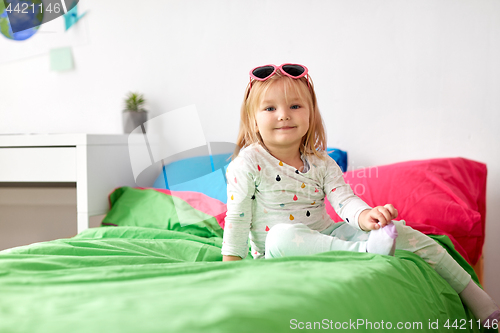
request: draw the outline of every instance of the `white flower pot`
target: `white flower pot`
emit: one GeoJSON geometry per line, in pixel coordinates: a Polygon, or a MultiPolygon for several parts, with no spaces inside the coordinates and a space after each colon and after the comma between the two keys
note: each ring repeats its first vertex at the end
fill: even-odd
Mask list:
{"type": "Polygon", "coordinates": [[[131,133],[133,130],[146,122],[148,118],[148,113],[146,112],[128,111],[124,111],[122,116],[124,133],[131,133]]]}

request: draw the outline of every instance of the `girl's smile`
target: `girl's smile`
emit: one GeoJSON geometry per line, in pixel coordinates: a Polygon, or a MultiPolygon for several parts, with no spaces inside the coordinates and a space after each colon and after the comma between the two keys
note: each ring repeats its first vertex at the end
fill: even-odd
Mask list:
{"type": "Polygon", "coordinates": [[[280,127],[282,128],[277,128],[277,130],[287,130],[297,128],[295,127],[280,127]]]}

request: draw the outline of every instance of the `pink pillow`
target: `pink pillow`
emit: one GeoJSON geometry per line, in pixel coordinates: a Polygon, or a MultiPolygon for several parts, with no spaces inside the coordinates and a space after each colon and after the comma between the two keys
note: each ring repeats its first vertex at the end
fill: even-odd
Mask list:
{"type": "MultiPolygon", "coordinates": [[[[397,220],[405,220],[408,225],[426,234],[436,234],[447,235],[453,242],[457,251],[472,265],[476,264],[481,255],[484,241],[486,202],[486,183],[487,169],[485,164],[463,158],[442,158],[436,159],[404,162],[346,172],[343,177],[351,186],[354,192],[368,204],[373,207],[380,206],[390,203],[397,209],[399,214],[397,220]]],[[[326,199],[327,211],[335,222],[342,221],[326,199]]]]}

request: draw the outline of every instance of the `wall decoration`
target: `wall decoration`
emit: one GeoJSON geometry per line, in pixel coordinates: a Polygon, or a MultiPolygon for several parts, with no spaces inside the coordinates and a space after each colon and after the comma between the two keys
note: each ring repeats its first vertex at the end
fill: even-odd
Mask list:
{"type": "MultiPolygon", "coordinates": [[[[14,15],[9,15],[8,11],[7,11],[3,0],[0,0],[0,33],[5,37],[12,40],[18,41],[22,41],[27,39],[33,36],[38,30],[41,23],[43,19],[43,13],[36,13],[32,11],[27,10],[25,15],[22,17],[14,15]],[[13,32],[12,25],[21,25],[21,23],[13,24],[10,19],[11,17],[13,21],[22,19],[25,21],[32,22],[28,25],[33,25],[33,26],[21,31],[13,32]]],[[[32,5],[34,5],[34,2],[41,2],[41,0],[33,0],[32,5]]]]}
{"type": "MultiPolygon", "coordinates": [[[[43,18],[38,17],[37,20],[42,20],[43,24],[18,32],[14,32],[11,26],[11,21],[12,17],[6,10],[5,4],[15,0],[0,0],[0,42],[0,64],[24,59],[34,56],[51,54],[49,50],[66,47],[73,47],[88,44],[89,40],[88,35],[87,19],[79,20],[88,13],[85,1],[82,4],[77,1],[67,0],[21,0],[25,3],[35,4],[42,1],[48,8],[48,3],[64,2],[67,8],[71,8],[66,15],[62,15],[57,19],[47,20],[45,13],[43,18]],[[78,16],[78,11],[85,13],[78,16]],[[75,8],[78,3],[78,9],[75,8]]],[[[52,10],[55,5],[51,5],[52,10]]],[[[18,10],[21,11],[21,5],[18,10]]]]}

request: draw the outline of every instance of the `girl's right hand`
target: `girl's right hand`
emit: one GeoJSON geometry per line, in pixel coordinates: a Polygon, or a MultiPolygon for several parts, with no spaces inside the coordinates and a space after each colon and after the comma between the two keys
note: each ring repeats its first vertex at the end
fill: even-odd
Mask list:
{"type": "Polygon", "coordinates": [[[392,204],[387,204],[383,206],[378,206],[370,210],[364,210],[359,216],[358,220],[360,228],[365,231],[375,230],[381,228],[385,227],[387,224],[391,223],[393,219],[397,218],[398,212],[392,204]]]}

